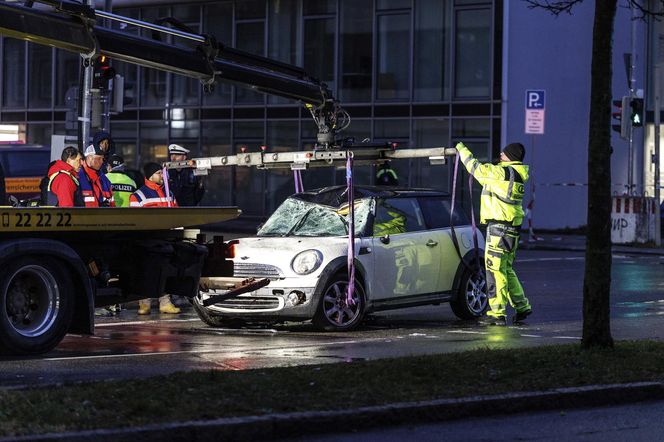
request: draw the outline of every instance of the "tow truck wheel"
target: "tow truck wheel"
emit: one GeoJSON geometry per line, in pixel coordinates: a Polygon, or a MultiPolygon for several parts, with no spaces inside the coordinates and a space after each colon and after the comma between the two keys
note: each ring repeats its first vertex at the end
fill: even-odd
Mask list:
{"type": "Polygon", "coordinates": [[[50,351],[62,340],[67,332],[73,316],[72,283],[70,277],[62,265],[50,257],[38,256],[20,258],[6,266],[0,273],[0,353],[11,354],[37,354],[50,351]]]}
{"type": "Polygon", "coordinates": [[[465,268],[461,281],[457,295],[450,303],[453,312],[459,319],[473,319],[482,316],[488,307],[488,299],[486,277],[485,271],[483,268],[476,272],[465,268]]]}
{"type": "Polygon", "coordinates": [[[219,328],[240,328],[246,323],[240,319],[232,319],[213,314],[204,306],[200,302],[200,296],[194,296],[192,303],[196,312],[201,320],[206,324],[212,327],[219,328]]]}
{"type": "Polygon", "coordinates": [[[317,310],[312,321],[315,327],[321,330],[328,331],[346,331],[354,329],[361,321],[365,310],[365,295],[363,286],[356,278],[355,283],[355,288],[352,297],[352,302],[348,304],[347,295],[347,291],[349,280],[348,276],[343,273],[339,273],[329,282],[323,291],[317,310]]]}

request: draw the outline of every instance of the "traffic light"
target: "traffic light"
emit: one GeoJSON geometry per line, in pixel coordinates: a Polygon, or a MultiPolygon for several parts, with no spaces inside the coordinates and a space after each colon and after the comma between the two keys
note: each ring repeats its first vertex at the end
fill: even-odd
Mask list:
{"type": "Polygon", "coordinates": [[[613,100],[613,105],[615,108],[612,113],[612,117],[620,123],[612,125],[612,129],[620,133],[621,138],[626,139],[629,137],[629,125],[631,120],[630,109],[630,96],[623,96],[621,100],[613,100]]]}
{"type": "Polygon", "coordinates": [[[109,89],[109,81],[115,77],[115,71],[110,65],[110,59],[104,55],[100,55],[94,63],[93,85],[93,89],[109,89]]]}
{"type": "Polygon", "coordinates": [[[630,102],[631,111],[630,120],[633,127],[642,127],[643,125],[644,111],[643,113],[644,107],[644,102],[643,98],[633,98],[630,102]]]}

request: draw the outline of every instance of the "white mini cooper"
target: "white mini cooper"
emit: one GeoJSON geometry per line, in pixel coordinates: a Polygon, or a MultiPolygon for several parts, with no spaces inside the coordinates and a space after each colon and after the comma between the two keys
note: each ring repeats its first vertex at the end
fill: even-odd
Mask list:
{"type": "MultiPolygon", "coordinates": [[[[325,330],[350,330],[358,325],[367,312],[449,302],[454,313],[461,319],[471,319],[481,316],[487,308],[487,294],[483,263],[483,249],[473,249],[472,231],[464,215],[454,211],[454,226],[458,247],[454,245],[450,223],[450,195],[433,190],[362,186],[355,186],[355,251],[356,281],[351,303],[347,301],[348,198],[345,185],[295,194],[284,201],[259,230],[256,237],[243,238],[235,245],[234,276],[269,278],[270,284],[260,289],[205,307],[201,303],[212,294],[224,292],[200,292],[193,304],[200,317],[209,325],[219,327],[248,322],[312,321],[317,328],[325,330]]],[[[478,230],[478,244],[483,248],[484,240],[478,230]]]]}

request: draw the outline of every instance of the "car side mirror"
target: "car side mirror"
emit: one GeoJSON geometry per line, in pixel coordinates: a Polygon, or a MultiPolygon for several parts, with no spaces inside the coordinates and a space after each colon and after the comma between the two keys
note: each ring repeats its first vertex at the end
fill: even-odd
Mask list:
{"type": "Polygon", "coordinates": [[[390,238],[389,234],[383,235],[385,236],[380,237],[380,241],[384,244],[389,244],[390,242],[390,238]]]}

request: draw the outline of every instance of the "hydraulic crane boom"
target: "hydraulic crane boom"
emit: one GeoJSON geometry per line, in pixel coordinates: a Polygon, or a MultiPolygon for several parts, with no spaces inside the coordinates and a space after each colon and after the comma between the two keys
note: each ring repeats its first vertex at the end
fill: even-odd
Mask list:
{"type": "Polygon", "coordinates": [[[79,3],[68,1],[36,0],[53,9],[49,11],[0,2],[0,34],[90,56],[105,55],[112,59],[199,79],[207,90],[218,80],[265,93],[303,102],[311,112],[319,131],[318,142],[326,147],[333,146],[336,141],[336,134],[348,124],[349,117],[332,95],[326,84],[308,76],[301,68],[224,46],[211,35],[197,35],[101,11],[97,11],[79,3]],[[101,26],[98,22],[101,18],[135,25],[142,28],[171,34],[193,42],[194,46],[174,45],[101,26]]]}

